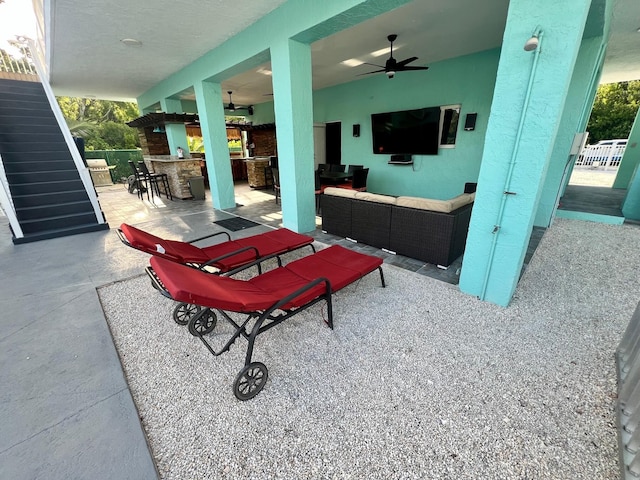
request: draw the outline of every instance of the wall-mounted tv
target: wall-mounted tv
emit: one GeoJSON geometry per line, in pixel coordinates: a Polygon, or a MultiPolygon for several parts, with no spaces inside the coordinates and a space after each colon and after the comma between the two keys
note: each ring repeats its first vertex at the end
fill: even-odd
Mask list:
{"type": "Polygon", "coordinates": [[[421,109],[371,114],[372,127],[373,153],[378,154],[404,154],[437,155],[439,143],[439,131],[440,107],[421,108],[421,109]]]}

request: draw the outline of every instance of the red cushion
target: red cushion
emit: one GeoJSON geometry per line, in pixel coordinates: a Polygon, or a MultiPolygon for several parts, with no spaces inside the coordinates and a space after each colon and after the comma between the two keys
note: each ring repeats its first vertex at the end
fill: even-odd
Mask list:
{"type": "Polygon", "coordinates": [[[383,264],[383,260],[375,256],[364,254],[342,247],[338,245],[334,245],[325,249],[321,250],[314,255],[337,266],[347,266],[351,269],[356,270],[363,276],[371,272],[383,264]]]}
{"type": "Polygon", "coordinates": [[[285,267],[300,276],[309,280],[321,277],[327,278],[331,283],[332,291],[338,291],[351,283],[374,270],[384,262],[378,257],[359,253],[345,248],[338,245],[334,245],[317,253],[290,263],[285,267]]]}
{"type": "Polygon", "coordinates": [[[294,250],[303,246],[313,244],[314,238],[310,236],[297,233],[285,228],[280,228],[280,229],[270,231],[261,235],[268,238],[271,240],[276,241],[286,246],[288,251],[294,250]]]}
{"type": "Polygon", "coordinates": [[[175,300],[217,309],[245,313],[264,310],[272,306],[278,301],[279,297],[248,282],[227,277],[211,275],[196,269],[154,256],[150,260],[151,266],[166,289],[175,300]]]}
{"type": "MultiPolygon", "coordinates": [[[[282,267],[270,271],[249,280],[249,283],[265,291],[273,292],[280,300],[310,283],[308,279],[303,278],[287,269],[282,267]]],[[[326,292],[326,284],[322,283],[313,287],[280,307],[285,310],[302,306],[308,303],[326,292]]]]}
{"type": "Polygon", "coordinates": [[[153,255],[169,259],[176,262],[183,263],[191,262],[196,263],[204,263],[210,258],[203,250],[195,246],[185,242],[166,240],[131,226],[123,223],[120,228],[125,237],[132,247],[153,255]]]}
{"type": "MultiPolygon", "coordinates": [[[[202,264],[214,259],[247,247],[257,247],[259,257],[285,253],[309,244],[313,243],[313,237],[296,233],[284,228],[240,239],[228,241],[201,248],[187,242],[164,239],[123,223],[120,228],[125,237],[131,246],[144,252],[180,263],[187,263],[202,264]]],[[[255,251],[249,250],[214,263],[213,266],[225,272],[249,263],[257,259],[255,251]]]]}
{"type": "MultiPolygon", "coordinates": [[[[239,266],[249,263],[257,258],[255,251],[251,250],[252,251],[245,251],[240,253],[216,262],[212,265],[224,272],[226,272],[239,266]]],[[[205,252],[209,259],[214,259],[219,257],[239,250],[245,247],[242,243],[232,240],[220,244],[204,247],[203,250],[205,252]]]]}

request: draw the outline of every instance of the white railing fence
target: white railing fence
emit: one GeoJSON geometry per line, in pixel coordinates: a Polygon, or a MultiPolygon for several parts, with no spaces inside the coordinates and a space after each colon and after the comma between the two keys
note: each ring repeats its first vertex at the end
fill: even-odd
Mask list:
{"type": "Polygon", "coordinates": [[[619,166],[626,147],[626,143],[622,144],[604,145],[587,145],[580,154],[575,164],[595,168],[603,167],[606,171],[609,167],[617,167],[619,166]]]}
{"type": "Polygon", "coordinates": [[[16,74],[37,75],[37,73],[34,65],[30,58],[31,53],[28,45],[24,43],[20,43],[20,41],[25,41],[20,36],[17,41],[12,42],[14,47],[20,52],[20,57],[11,56],[3,50],[0,50],[0,72],[16,74]]]}
{"type": "Polygon", "coordinates": [[[618,437],[621,479],[627,480],[640,478],[640,303],[639,303],[629,323],[621,341],[616,351],[616,358],[618,378],[618,399],[617,403],[618,437]]]}

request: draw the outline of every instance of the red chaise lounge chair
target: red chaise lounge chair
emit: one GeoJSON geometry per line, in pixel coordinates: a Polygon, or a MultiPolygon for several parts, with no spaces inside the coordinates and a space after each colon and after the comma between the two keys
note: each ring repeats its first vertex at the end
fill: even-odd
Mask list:
{"type": "MultiPolygon", "coordinates": [[[[247,265],[261,258],[281,255],[309,245],[315,253],[314,238],[283,228],[244,238],[233,240],[227,232],[220,232],[202,237],[189,241],[180,241],[164,239],[127,224],[123,223],[117,231],[118,237],[126,245],[152,255],[213,273],[230,275],[247,265]],[[215,237],[222,238],[222,242],[203,247],[196,247],[193,243],[215,237]]],[[[199,306],[186,303],[181,303],[174,308],[173,318],[179,325],[186,325],[191,317],[200,310],[199,306]]],[[[261,265],[257,263],[258,271],[261,274],[261,265]]]]}
{"type": "Polygon", "coordinates": [[[227,351],[237,338],[243,335],[248,341],[245,364],[234,381],[233,390],[236,397],[241,400],[251,399],[261,391],[265,384],[268,374],[266,366],[259,362],[252,362],[253,346],[257,336],[296,314],[323,300],[327,302],[327,325],[333,329],[332,294],[375,270],[379,270],[382,286],[386,287],[381,267],[383,260],[335,245],[247,280],[241,280],[228,277],[209,275],[201,271],[158,257],[151,257],[151,267],[146,268],[154,287],[166,296],[175,300],[202,307],[188,322],[190,333],[199,338],[213,355],[217,356],[227,351]],[[219,352],[214,351],[204,336],[215,328],[217,317],[212,309],[217,310],[236,330],[219,352]],[[247,313],[247,319],[239,325],[225,312],[247,313]],[[255,320],[252,326],[248,325],[251,320],[255,320]]]}

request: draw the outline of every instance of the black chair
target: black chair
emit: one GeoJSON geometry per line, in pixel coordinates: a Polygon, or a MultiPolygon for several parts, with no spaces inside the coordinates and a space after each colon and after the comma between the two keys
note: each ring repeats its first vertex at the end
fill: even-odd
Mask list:
{"type": "Polygon", "coordinates": [[[128,163],[132,170],[133,175],[130,177],[129,186],[129,192],[133,194],[133,190],[136,190],[139,198],[143,199],[144,192],[147,192],[147,197],[149,200],[149,195],[148,190],[146,187],[146,180],[143,173],[137,168],[133,161],[129,160],[128,163]]]}
{"type": "Polygon", "coordinates": [[[329,169],[329,165],[324,163],[320,164],[318,164],[317,171],[318,172],[328,171],[329,169]]]}
{"type": "Polygon", "coordinates": [[[349,173],[353,173],[356,170],[362,169],[365,167],[362,165],[349,165],[348,168],[347,172],[349,173]]]}
{"type": "Polygon", "coordinates": [[[369,168],[365,168],[361,169],[353,171],[353,178],[351,186],[351,189],[361,191],[366,191],[367,187],[367,179],[369,171],[369,168]]]}
{"type": "Polygon", "coordinates": [[[320,171],[318,170],[316,171],[315,172],[315,191],[316,209],[316,213],[317,215],[320,211],[320,196],[323,192],[324,190],[320,177],[320,171]]]}
{"type": "Polygon", "coordinates": [[[340,164],[330,164],[330,171],[333,172],[339,172],[344,173],[346,168],[346,165],[340,164]]]}
{"type": "Polygon", "coordinates": [[[159,198],[160,194],[159,184],[162,183],[163,188],[166,198],[170,198],[172,201],[172,195],[169,184],[167,174],[161,173],[151,173],[148,169],[145,163],[142,161],[138,163],[138,167],[152,192],[152,196],[153,198],[154,188],[159,198]]]}
{"type": "Polygon", "coordinates": [[[276,204],[278,204],[278,200],[280,197],[280,185],[279,170],[276,168],[271,168],[272,175],[273,181],[273,186],[275,193],[275,198],[276,204]]]}

